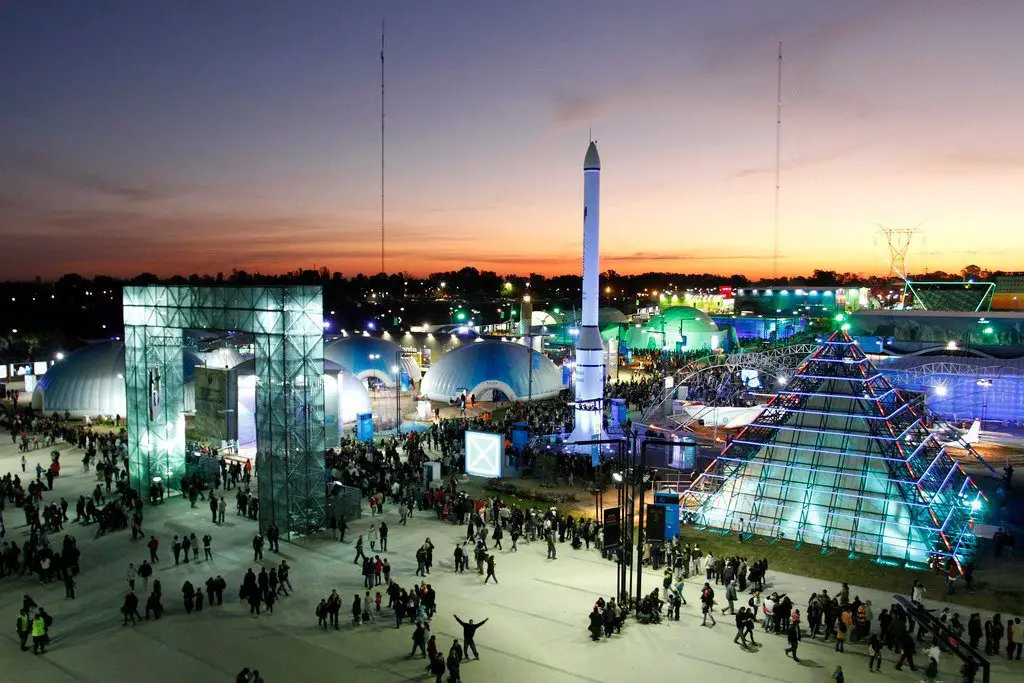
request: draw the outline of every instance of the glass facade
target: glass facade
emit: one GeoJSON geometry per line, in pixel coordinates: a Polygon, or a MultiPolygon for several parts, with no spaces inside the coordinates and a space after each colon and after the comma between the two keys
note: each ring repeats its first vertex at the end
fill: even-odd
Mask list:
{"type": "Polygon", "coordinates": [[[258,496],[260,529],[265,530],[272,520],[285,536],[310,533],[324,526],[325,468],[322,289],[318,287],[263,287],[241,288],[152,286],[123,288],[123,310],[125,330],[125,373],[131,485],[146,496],[156,477],[162,480],[167,490],[179,490],[185,470],[184,380],[182,366],[182,336],[187,329],[234,331],[253,335],[255,350],[258,496]]]}
{"type": "Polygon", "coordinates": [[[877,370],[845,332],[839,331],[820,345],[752,423],[745,427],[691,488],[691,492],[706,491],[694,516],[697,523],[708,527],[811,544],[875,558],[915,563],[952,558],[958,567],[976,553],[973,519],[984,501],[976,485],[923,424],[921,410],[912,406],[877,370]]]}

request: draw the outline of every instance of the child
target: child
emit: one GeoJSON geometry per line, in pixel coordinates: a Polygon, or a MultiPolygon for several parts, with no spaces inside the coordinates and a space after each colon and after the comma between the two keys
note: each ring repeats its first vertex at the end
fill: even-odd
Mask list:
{"type": "Polygon", "coordinates": [[[836,641],[835,652],[844,652],[844,644],[847,634],[847,624],[840,618],[836,635],[836,641]]]}
{"type": "Polygon", "coordinates": [[[381,608],[382,596],[381,592],[377,591],[375,595],[375,601],[376,613],[380,614],[381,608]]]}
{"type": "Polygon", "coordinates": [[[832,679],[837,683],[844,683],[844,677],[841,665],[837,665],[832,675],[832,679]]]}

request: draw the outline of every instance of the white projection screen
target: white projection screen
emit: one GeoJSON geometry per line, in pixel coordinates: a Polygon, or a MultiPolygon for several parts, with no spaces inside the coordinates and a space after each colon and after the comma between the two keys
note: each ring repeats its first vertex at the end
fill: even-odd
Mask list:
{"type": "Polygon", "coordinates": [[[504,439],[502,434],[467,431],[465,435],[465,466],[466,474],[490,478],[501,477],[504,458],[504,439]]]}

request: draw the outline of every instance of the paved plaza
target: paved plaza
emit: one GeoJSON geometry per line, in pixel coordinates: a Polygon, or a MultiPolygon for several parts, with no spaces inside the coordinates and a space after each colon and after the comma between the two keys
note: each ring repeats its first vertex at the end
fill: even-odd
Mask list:
{"type": "MultiPolygon", "coordinates": [[[[375,623],[326,631],[318,627],[314,606],[335,587],[343,597],[342,618],[349,613],[354,591],[363,592],[361,575],[353,561],[355,536],[379,519],[367,517],[352,522],[345,545],[324,537],[282,544],[280,556],[289,561],[294,592],[276,604],[274,615],[254,617],[236,595],[246,568],[253,567],[251,543],[257,523],[237,516],[232,495],[225,524],[214,525],[202,500],[193,509],[181,498],[145,510],[144,531],[160,538],[160,561],[153,576],[162,582],[166,612],[162,619],[123,627],[120,612],[128,563],[147,559],[146,539],[132,541],[127,530],[95,538],[95,526],[65,525],[65,532],[76,537],[82,553],[76,600],[66,600],[60,580],[46,586],[25,578],[0,579],[0,622],[3,626],[0,665],[4,680],[30,680],[34,683],[187,682],[231,681],[241,667],[258,668],[268,683],[309,680],[357,680],[361,683],[426,680],[423,659],[408,659],[413,629],[407,624],[396,630],[389,609],[375,623]],[[18,652],[14,623],[25,592],[54,616],[53,641],[45,655],[18,652]],[[181,584],[188,579],[200,590],[208,577],[220,574],[228,581],[225,604],[186,616],[180,597],[181,584]],[[173,534],[212,534],[214,561],[174,565],[170,544],[173,534]]],[[[803,639],[799,664],[783,655],[784,638],[755,631],[761,648],[745,650],[731,642],[736,631],[731,617],[719,614],[717,628],[701,627],[697,580],[689,580],[681,621],[650,626],[628,623],[622,634],[594,644],[589,638],[587,617],[597,596],[611,596],[616,568],[593,551],[573,551],[568,543],[558,545],[558,560],[547,560],[543,543],[520,543],[520,552],[497,551],[496,573],[501,583],[485,585],[477,573],[453,574],[452,549],[465,530],[419,514],[401,527],[397,512],[388,506],[385,517],[391,529],[388,554],[395,579],[406,588],[416,583],[414,551],[428,536],[436,546],[430,582],[437,592],[438,613],[430,625],[444,654],[462,631],[451,615],[489,621],[476,634],[482,660],[463,663],[462,679],[468,683],[675,680],[800,683],[828,681],[836,664],[842,664],[847,681],[923,681],[921,673],[893,671],[895,657],[886,651],[882,672],[869,675],[863,646],[849,643],[845,654],[835,653],[833,645],[803,639]]],[[[80,451],[61,445],[63,473],[45,500],[68,499],[73,519],[74,500],[95,488],[95,474],[82,472],[80,451]]],[[[802,612],[811,591],[826,587],[833,594],[840,585],[779,573],[769,570],[771,589],[790,594],[802,612]]],[[[4,511],[8,541],[26,538],[23,514],[10,507],[4,511]]],[[[9,440],[0,446],[0,473],[20,470],[20,456],[9,440]]],[[[1021,680],[1024,670],[996,657],[992,681],[1021,680]]],[[[876,613],[892,601],[889,595],[851,585],[851,593],[873,601],[876,613]]],[[[939,681],[958,681],[959,661],[947,654],[941,659],[939,681]]],[[[46,449],[29,453],[27,476],[49,457],[46,449]]],[[[645,573],[647,591],[660,585],[661,573],[645,573]]],[[[281,559],[267,550],[266,565],[281,559]]]]}

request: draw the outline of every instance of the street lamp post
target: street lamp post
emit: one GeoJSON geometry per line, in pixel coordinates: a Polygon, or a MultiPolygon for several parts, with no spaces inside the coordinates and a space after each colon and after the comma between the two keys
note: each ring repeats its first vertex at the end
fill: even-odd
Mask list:
{"type": "Polygon", "coordinates": [[[401,352],[396,350],[396,355],[395,364],[392,369],[395,374],[396,382],[396,434],[401,437],[401,410],[400,406],[401,400],[401,363],[401,352]]]}

